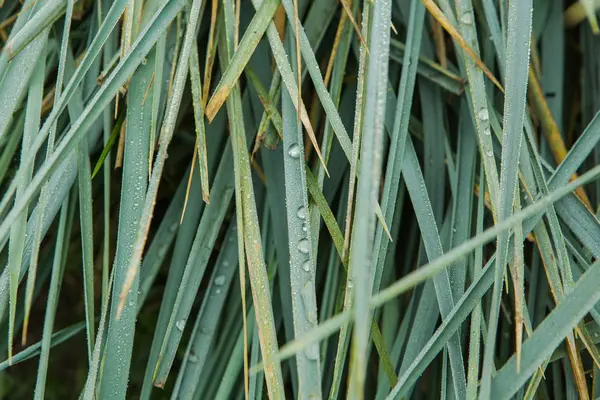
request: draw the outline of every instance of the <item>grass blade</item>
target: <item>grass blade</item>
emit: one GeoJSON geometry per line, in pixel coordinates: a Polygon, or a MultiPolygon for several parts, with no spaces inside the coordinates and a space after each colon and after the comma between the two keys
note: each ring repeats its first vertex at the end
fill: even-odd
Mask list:
{"type": "MultiPolygon", "coordinates": [[[[520,3],[511,2],[509,6],[509,25],[507,41],[506,80],[506,93],[504,109],[503,133],[498,218],[498,222],[508,218],[512,213],[517,182],[517,166],[514,161],[519,158],[524,118],[529,61],[532,13],[531,2],[525,1],[520,3]]],[[[508,234],[500,234],[497,243],[498,258],[495,267],[495,278],[488,324],[488,331],[483,363],[482,380],[480,396],[484,399],[490,398],[491,371],[493,366],[495,349],[495,339],[497,330],[501,291],[506,262],[506,254],[508,250],[508,234]]]]}

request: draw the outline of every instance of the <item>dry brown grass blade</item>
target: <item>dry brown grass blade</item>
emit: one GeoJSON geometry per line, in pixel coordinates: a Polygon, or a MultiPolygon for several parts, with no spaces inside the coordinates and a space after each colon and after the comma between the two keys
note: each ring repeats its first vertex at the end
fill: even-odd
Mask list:
{"type": "MultiPolygon", "coordinates": [[[[349,20],[350,20],[359,39],[364,48],[369,55],[369,48],[361,32],[360,28],[357,23],[353,15],[350,5],[352,4],[352,0],[350,0],[350,4],[348,4],[347,0],[339,0],[345,12],[342,16],[343,19],[345,15],[349,20]]],[[[340,23],[341,26],[341,20],[340,23]]]]}
{"type": "Polygon", "coordinates": [[[195,161],[196,163],[198,153],[197,150],[198,140],[196,137],[196,142],[194,146],[194,151],[191,166],[190,173],[187,184],[185,197],[181,215],[180,220],[180,224],[182,224],[185,214],[189,197],[193,176],[195,165],[195,161]]]}
{"type": "Polygon", "coordinates": [[[118,144],[117,153],[115,161],[115,169],[123,167],[122,166],[124,151],[125,140],[126,130],[126,126],[127,124],[125,119],[122,125],[121,130],[119,136],[119,140],[118,144]]]}
{"type": "MultiPolygon", "coordinates": [[[[324,79],[325,86],[328,86],[330,78],[332,73],[333,67],[337,54],[346,22],[351,15],[346,8],[349,7],[345,0],[340,0],[343,5],[346,12],[341,15],[338,25],[330,57],[329,58],[326,73],[324,79]]],[[[367,48],[366,44],[364,44],[364,39],[361,34],[360,37],[364,47],[367,48]]],[[[355,25],[355,29],[360,35],[360,33],[355,25]]],[[[352,3],[352,0],[349,1],[352,3]]]]}
{"type": "Polygon", "coordinates": [[[206,56],[204,82],[202,98],[202,105],[204,110],[208,101],[210,88],[210,84],[212,77],[212,71],[215,59],[216,49],[215,35],[216,29],[218,5],[218,0],[212,0],[210,24],[206,56]]]}
{"type": "MultiPolygon", "coordinates": [[[[295,35],[296,57],[297,78],[298,98],[298,104],[301,104],[302,100],[302,70],[301,68],[302,60],[300,48],[300,32],[299,25],[298,4],[298,0],[294,0],[294,15],[295,35]]],[[[297,124],[300,129],[300,115],[301,114],[297,113],[297,124]]]]}
{"type": "MultiPolygon", "coordinates": [[[[532,107],[542,126],[542,131],[547,140],[556,163],[559,164],[564,160],[568,152],[559,129],[553,117],[542,90],[538,79],[532,68],[529,69],[529,85],[530,89],[529,94],[532,107]]],[[[583,187],[579,187],[575,192],[576,194],[588,209],[592,211],[591,203],[583,187]]],[[[577,178],[576,173],[571,178],[572,181],[577,178]]]]}
{"type": "Polygon", "coordinates": [[[576,385],[580,400],[589,400],[590,398],[587,386],[585,374],[580,355],[574,342],[571,337],[568,336],[566,341],[567,343],[567,350],[569,359],[572,367],[572,371],[573,375],[576,385]]]}
{"type": "Polygon", "coordinates": [[[487,67],[474,52],[465,40],[450,22],[441,10],[433,0],[421,0],[429,12],[457,43],[468,55],[498,89],[504,94],[504,88],[487,67]]]}
{"type": "MultiPolygon", "coordinates": [[[[588,12],[582,1],[576,1],[567,8],[564,12],[565,27],[572,28],[578,25],[587,18],[589,19],[590,26],[594,34],[600,34],[600,30],[597,21],[593,16],[590,20],[589,17],[588,12]]],[[[600,3],[596,2],[597,5],[596,8],[600,7],[600,3]]],[[[590,13],[592,13],[596,10],[590,10],[590,13]]]]}
{"type": "Polygon", "coordinates": [[[436,51],[438,58],[440,64],[442,68],[447,69],[447,58],[446,53],[447,53],[444,34],[443,30],[440,24],[432,16],[431,20],[432,34],[434,40],[436,51]]]}

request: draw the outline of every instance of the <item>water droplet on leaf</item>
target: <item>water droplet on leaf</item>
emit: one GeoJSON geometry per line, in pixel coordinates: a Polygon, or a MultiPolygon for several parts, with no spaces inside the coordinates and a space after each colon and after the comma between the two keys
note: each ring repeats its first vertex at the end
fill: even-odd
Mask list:
{"type": "Polygon", "coordinates": [[[306,210],[304,206],[300,206],[297,211],[297,214],[296,214],[299,219],[304,220],[306,217],[306,210]]]}
{"type": "Polygon", "coordinates": [[[487,108],[483,107],[478,112],[478,117],[483,121],[487,121],[489,118],[489,113],[487,108]]]}
{"type": "Polygon", "coordinates": [[[225,277],[224,275],[220,275],[216,277],[215,276],[214,283],[215,285],[220,286],[224,284],[225,282],[225,277]]]}
{"type": "Polygon", "coordinates": [[[298,244],[298,249],[301,253],[306,254],[308,254],[310,251],[310,244],[308,240],[304,238],[305,239],[301,239],[298,244]]]}
{"type": "Polygon", "coordinates": [[[185,326],[185,319],[184,321],[183,319],[176,322],[176,326],[179,331],[183,331],[185,326]]]}
{"type": "Polygon", "coordinates": [[[468,25],[474,24],[473,23],[473,16],[471,12],[466,12],[461,16],[460,20],[463,24],[468,25]]]}
{"type": "Polygon", "coordinates": [[[299,158],[300,154],[300,146],[297,144],[293,144],[289,147],[288,151],[288,155],[293,158],[299,158]]]}

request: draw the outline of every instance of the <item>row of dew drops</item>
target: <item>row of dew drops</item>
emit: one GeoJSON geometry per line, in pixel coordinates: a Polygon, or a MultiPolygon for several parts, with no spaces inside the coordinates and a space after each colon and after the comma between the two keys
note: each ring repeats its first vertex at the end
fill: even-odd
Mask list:
{"type": "MultiPolygon", "coordinates": [[[[301,290],[301,295],[306,313],[306,317],[312,328],[317,324],[316,305],[314,299],[314,284],[310,279],[301,290]]],[[[319,348],[318,343],[311,343],[305,350],[305,355],[310,360],[318,360],[319,354],[319,348]]],[[[308,230],[307,212],[305,206],[300,206],[296,213],[297,218],[302,221],[302,229],[305,234],[308,230]]],[[[311,248],[310,241],[305,237],[298,242],[297,248],[300,253],[304,255],[310,254],[311,248]]],[[[299,144],[295,143],[288,148],[288,155],[294,159],[298,159],[301,155],[301,150],[299,144]]],[[[311,265],[310,256],[302,263],[302,269],[307,273],[311,271],[311,265]]]]}

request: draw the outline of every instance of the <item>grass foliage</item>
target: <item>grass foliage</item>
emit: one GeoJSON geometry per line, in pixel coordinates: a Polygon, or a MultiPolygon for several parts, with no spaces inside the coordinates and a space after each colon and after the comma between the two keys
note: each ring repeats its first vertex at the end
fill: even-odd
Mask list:
{"type": "Polygon", "coordinates": [[[600,164],[600,32],[596,16],[600,2],[591,0],[0,0],[0,398],[20,398],[333,399],[594,399],[600,397],[600,164]]]}

